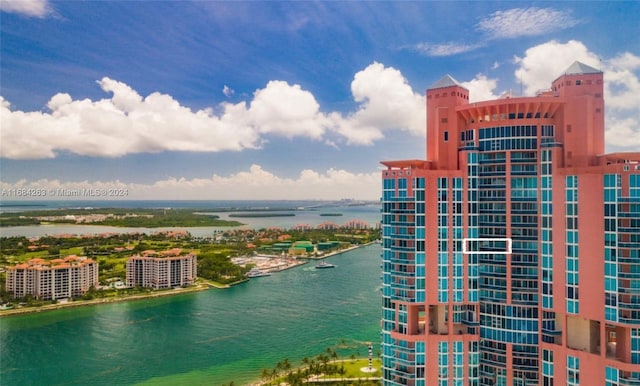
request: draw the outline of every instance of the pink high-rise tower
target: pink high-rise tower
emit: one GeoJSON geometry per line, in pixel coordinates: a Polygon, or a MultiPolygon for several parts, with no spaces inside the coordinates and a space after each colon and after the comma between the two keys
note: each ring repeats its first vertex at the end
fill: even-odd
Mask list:
{"type": "Polygon", "coordinates": [[[577,61],[535,97],[507,98],[469,104],[469,91],[448,75],[427,90],[427,160],[383,161],[382,222],[383,295],[382,336],[383,379],[385,385],[604,385],[609,386],[640,385],[640,152],[604,154],[604,120],[603,73],[577,61]]]}

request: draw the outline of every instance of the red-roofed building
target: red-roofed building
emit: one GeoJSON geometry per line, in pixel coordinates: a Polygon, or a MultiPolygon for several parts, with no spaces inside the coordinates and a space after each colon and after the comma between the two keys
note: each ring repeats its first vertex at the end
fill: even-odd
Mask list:
{"type": "Polygon", "coordinates": [[[7,273],[6,290],[16,298],[22,298],[28,295],[45,300],[80,297],[93,286],[98,286],[98,263],[89,258],[72,255],[61,259],[56,259],[49,261],[40,258],[32,259],[27,262],[8,268],[7,273]]]}
{"type": "Polygon", "coordinates": [[[156,251],[144,251],[149,253],[130,257],[126,264],[126,282],[128,287],[150,287],[156,289],[180,287],[192,285],[197,277],[197,258],[195,254],[180,255],[180,249],[176,248],[168,251],[161,252],[162,257],[157,257],[156,251]]]}

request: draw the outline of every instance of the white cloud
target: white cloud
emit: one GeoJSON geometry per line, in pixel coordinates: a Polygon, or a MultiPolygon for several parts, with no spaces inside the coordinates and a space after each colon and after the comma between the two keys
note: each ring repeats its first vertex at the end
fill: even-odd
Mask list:
{"type": "Polygon", "coordinates": [[[0,120],[3,129],[0,133],[0,155],[5,158],[20,159],[54,158],[61,152],[100,157],[116,157],[128,154],[171,151],[218,152],[258,148],[271,136],[290,138],[301,137],[322,141],[333,147],[341,144],[368,145],[382,138],[385,130],[406,130],[416,135],[424,136],[425,112],[424,97],[413,92],[407,81],[398,70],[374,63],[355,75],[352,85],[352,93],[357,105],[356,111],[349,114],[337,112],[323,113],[313,94],[297,85],[291,85],[283,81],[270,81],[264,88],[256,90],[251,101],[233,104],[224,101],[216,109],[210,108],[193,111],[169,95],[156,92],[144,97],[127,84],[106,77],[97,82],[104,92],[111,93],[111,97],[93,101],[88,99],[74,100],[68,93],[55,94],[47,104],[49,112],[11,111],[9,102],[0,96],[0,120]]]}
{"type": "Polygon", "coordinates": [[[640,148],[640,129],[637,128],[640,121],[639,117],[622,119],[620,120],[614,117],[607,119],[605,134],[607,145],[614,148],[625,149],[628,151],[638,151],[640,148]]]}
{"type": "Polygon", "coordinates": [[[379,63],[374,63],[356,74],[351,84],[351,89],[354,100],[360,104],[356,112],[346,117],[333,113],[329,117],[335,124],[334,130],[348,139],[348,143],[369,145],[374,141],[383,137],[382,130],[405,130],[417,136],[425,136],[426,108],[424,96],[414,93],[406,78],[397,70],[379,63]]]}
{"type": "Polygon", "coordinates": [[[553,40],[546,43],[535,46],[530,48],[525,51],[524,57],[515,57],[514,62],[518,67],[515,72],[516,79],[522,82],[525,94],[530,95],[534,95],[537,91],[549,88],[552,81],[562,74],[574,61],[579,61],[594,67],[598,67],[599,60],[598,56],[590,52],[582,42],[571,40],[566,43],[563,43],[553,40]]]}
{"type": "Polygon", "coordinates": [[[465,82],[461,82],[462,86],[469,90],[469,102],[475,102],[495,99],[499,97],[493,93],[497,85],[497,79],[493,79],[487,78],[487,76],[483,74],[477,74],[475,78],[470,81],[465,82]]]}
{"type": "MultiPolygon", "coordinates": [[[[254,164],[247,171],[225,176],[215,174],[209,178],[200,178],[188,179],[176,177],[158,181],[150,184],[126,183],[119,181],[65,181],[44,179],[33,181],[22,180],[14,183],[0,182],[0,189],[13,189],[28,188],[47,191],[47,199],[60,199],[65,198],[56,193],[60,190],[81,192],[83,190],[101,191],[112,189],[118,189],[128,193],[120,199],[174,199],[178,196],[182,199],[248,200],[255,199],[336,199],[347,198],[374,200],[379,199],[380,181],[379,172],[367,173],[354,173],[344,170],[330,169],[322,172],[306,169],[301,171],[296,178],[281,177],[254,164]],[[247,188],[237,189],[239,185],[247,188]]],[[[115,198],[106,196],[101,199],[115,198]]]]}
{"type": "Polygon", "coordinates": [[[253,100],[250,105],[248,113],[260,133],[274,133],[286,137],[302,136],[320,140],[324,132],[327,122],[323,115],[319,111],[319,105],[311,93],[302,89],[299,85],[290,86],[286,81],[270,81],[265,88],[255,92],[253,100]]]}
{"type": "Polygon", "coordinates": [[[489,17],[482,20],[476,26],[478,30],[485,33],[492,38],[514,38],[522,36],[533,36],[546,34],[563,29],[569,28],[579,23],[579,21],[573,18],[569,13],[551,8],[541,8],[531,7],[529,8],[516,8],[492,13],[489,17]]]}
{"type": "Polygon", "coordinates": [[[235,94],[235,90],[231,89],[229,86],[225,85],[224,86],[222,91],[225,96],[228,97],[233,96],[231,95],[235,94]]]}
{"type": "Polygon", "coordinates": [[[548,88],[553,80],[559,76],[576,60],[596,68],[601,68],[604,74],[604,93],[606,112],[605,119],[607,147],[609,151],[614,150],[637,150],[640,145],[640,81],[640,56],[627,52],[622,53],[612,58],[600,58],[597,54],[592,52],[582,43],[578,41],[571,40],[566,43],[552,41],[529,48],[522,58],[516,57],[515,62],[518,67],[515,72],[516,78],[522,81],[527,94],[532,95],[538,90],[548,88]]]}
{"type": "Polygon", "coordinates": [[[143,98],[127,85],[104,77],[99,83],[103,90],[114,93],[112,98],[95,101],[87,100],[74,100],[67,94],[56,94],[47,104],[52,113],[11,111],[8,102],[0,96],[0,120],[2,124],[0,149],[3,157],[18,159],[54,158],[59,151],[66,151],[81,155],[115,157],[132,153],[168,151],[213,151],[238,150],[257,147],[259,143],[258,136],[254,129],[237,120],[229,123],[229,116],[242,107],[225,104],[225,114],[219,117],[212,114],[210,110],[191,111],[167,94],[154,93],[143,98]]]}
{"type": "Polygon", "coordinates": [[[420,43],[413,46],[414,50],[427,56],[437,57],[446,56],[450,56],[471,51],[483,46],[483,44],[468,44],[452,42],[449,42],[441,44],[435,44],[429,43],[423,42],[425,43],[420,43]]]}
{"type": "Polygon", "coordinates": [[[5,12],[22,14],[23,15],[33,17],[43,18],[49,14],[51,10],[48,0],[0,0],[0,11],[5,12]]]}

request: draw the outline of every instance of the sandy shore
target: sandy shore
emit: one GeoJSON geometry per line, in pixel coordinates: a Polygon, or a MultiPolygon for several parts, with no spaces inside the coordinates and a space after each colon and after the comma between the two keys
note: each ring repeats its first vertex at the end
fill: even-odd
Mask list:
{"type": "MultiPolygon", "coordinates": [[[[245,282],[249,279],[227,285],[223,285],[206,280],[202,280],[200,283],[190,287],[154,291],[149,293],[115,297],[101,298],[89,300],[78,300],[61,303],[45,305],[38,307],[23,307],[5,310],[0,310],[0,318],[15,315],[50,311],[59,309],[111,303],[128,301],[141,300],[152,298],[175,295],[206,290],[210,288],[216,288],[221,289],[228,288],[233,285],[245,282]]],[[[307,263],[306,259],[323,259],[350,251],[370,244],[353,245],[348,248],[328,253],[321,256],[317,256],[302,258],[284,266],[278,267],[270,272],[277,272],[292,268],[307,263]]]]}
{"type": "Polygon", "coordinates": [[[0,318],[8,316],[24,314],[50,311],[59,309],[95,305],[119,302],[139,300],[168,296],[172,296],[187,293],[201,291],[209,289],[213,285],[207,283],[200,284],[185,288],[180,288],[156,291],[144,294],[137,294],[126,296],[111,297],[88,300],[78,300],[61,303],[45,305],[38,307],[23,307],[5,310],[0,310],[0,318]]]}
{"type": "Polygon", "coordinates": [[[309,259],[318,260],[327,258],[354,250],[365,246],[370,244],[372,243],[366,243],[368,244],[353,245],[347,248],[335,251],[330,252],[322,255],[305,257],[302,259],[309,259]]]}

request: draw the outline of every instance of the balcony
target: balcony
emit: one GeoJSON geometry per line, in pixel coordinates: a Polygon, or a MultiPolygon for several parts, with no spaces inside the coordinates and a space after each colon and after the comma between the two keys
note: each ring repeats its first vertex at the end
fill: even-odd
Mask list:
{"type": "Polygon", "coordinates": [[[408,240],[414,240],[415,238],[415,234],[405,234],[395,233],[391,233],[389,237],[389,238],[393,239],[408,240]]]}
{"type": "Polygon", "coordinates": [[[618,382],[619,386],[640,386],[640,373],[636,374],[638,375],[633,376],[629,375],[630,376],[620,376],[618,382]]]}

